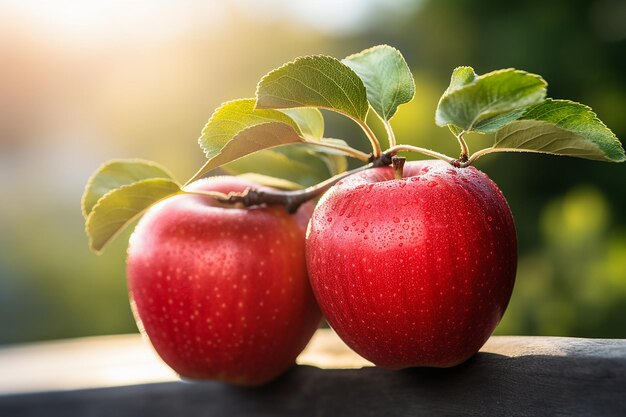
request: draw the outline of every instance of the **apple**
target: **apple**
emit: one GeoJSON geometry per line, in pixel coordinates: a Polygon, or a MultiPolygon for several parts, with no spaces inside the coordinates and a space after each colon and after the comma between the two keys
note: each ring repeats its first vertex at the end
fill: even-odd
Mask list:
{"type": "Polygon", "coordinates": [[[516,232],[511,212],[500,190],[485,174],[472,167],[456,168],[442,161],[407,162],[402,178],[395,179],[392,167],[375,168],[350,176],[334,185],[319,201],[309,225],[306,244],[307,264],[314,293],[330,325],[353,350],[377,365],[393,369],[417,366],[449,367],[463,362],[475,354],[490,336],[504,313],[513,289],[517,265],[516,232]]]}
{"type": "MultiPolygon", "coordinates": [[[[271,380],[291,366],[318,326],[321,316],[308,281],[304,249],[306,226],[312,211],[312,204],[305,204],[292,216],[281,206],[258,206],[250,208],[228,206],[204,195],[184,194],[171,197],[151,207],[138,224],[130,240],[127,262],[127,272],[131,303],[140,329],[147,337],[163,360],[183,377],[221,380],[242,385],[257,385],[271,380]]],[[[248,188],[268,189],[257,184],[235,177],[215,177],[195,182],[187,187],[187,191],[241,192],[248,188]]]]}

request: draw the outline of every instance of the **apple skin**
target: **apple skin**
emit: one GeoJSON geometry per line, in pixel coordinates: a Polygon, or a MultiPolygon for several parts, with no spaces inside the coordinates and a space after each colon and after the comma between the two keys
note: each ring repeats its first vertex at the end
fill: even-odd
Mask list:
{"type": "MultiPolygon", "coordinates": [[[[216,379],[240,385],[257,385],[270,381],[292,365],[319,325],[321,314],[313,296],[307,275],[304,250],[306,226],[312,211],[312,204],[305,204],[292,216],[281,206],[245,208],[228,207],[206,196],[183,194],[167,199],[149,209],[137,226],[130,240],[127,262],[127,272],[131,303],[140,330],[146,335],[161,358],[181,376],[196,379],[216,379]]],[[[215,177],[194,182],[186,190],[240,192],[249,187],[268,188],[236,177],[215,177]]]]}
{"type": "Polygon", "coordinates": [[[421,366],[448,367],[462,363],[476,353],[491,335],[507,307],[514,284],[517,261],[516,233],[511,211],[500,190],[485,174],[472,167],[455,168],[441,160],[406,163],[403,178],[395,180],[392,167],[373,168],[340,181],[324,195],[316,207],[307,232],[307,263],[312,286],[318,302],[330,325],[351,348],[376,365],[393,369],[421,366]]]}

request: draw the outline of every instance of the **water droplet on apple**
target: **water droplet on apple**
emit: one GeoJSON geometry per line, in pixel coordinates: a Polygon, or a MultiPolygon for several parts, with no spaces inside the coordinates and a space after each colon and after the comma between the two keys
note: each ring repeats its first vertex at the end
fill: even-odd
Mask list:
{"type": "Polygon", "coordinates": [[[327,220],[329,223],[332,222],[332,217],[328,217],[327,220]]]}
{"type": "Polygon", "coordinates": [[[344,231],[348,231],[349,229],[349,227],[348,226],[344,226],[343,229],[344,231]]]}
{"type": "Polygon", "coordinates": [[[493,217],[492,216],[488,216],[487,219],[488,222],[492,222],[493,221],[493,217]]]}
{"type": "Polygon", "coordinates": [[[409,229],[409,225],[407,224],[405,224],[402,226],[404,230],[408,230],[409,229]]]}
{"type": "Polygon", "coordinates": [[[427,186],[431,188],[436,186],[438,185],[437,182],[433,181],[429,181],[431,182],[428,182],[427,186]]]}
{"type": "Polygon", "coordinates": [[[395,223],[399,223],[400,221],[400,219],[396,217],[394,217],[393,220],[395,223]]]}

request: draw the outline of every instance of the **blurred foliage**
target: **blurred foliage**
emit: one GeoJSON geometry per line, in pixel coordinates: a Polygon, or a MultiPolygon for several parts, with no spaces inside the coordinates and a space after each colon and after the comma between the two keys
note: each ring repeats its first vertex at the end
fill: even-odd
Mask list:
{"type": "MultiPolygon", "coordinates": [[[[622,141],[626,136],[626,24],[626,9],[619,0],[533,0],[515,3],[487,0],[366,1],[356,13],[346,10],[316,15],[308,10],[305,17],[278,11],[279,1],[272,13],[257,13],[248,1],[226,3],[215,20],[201,20],[201,10],[189,10],[176,32],[153,32],[140,25],[130,34],[114,35],[125,28],[104,22],[100,36],[72,33],[63,38],[55,27],[0,6],[0,56],[5,56],[0,74],[0,343],[135,331],[126,293],[124,263],[127,232],[99,258],[88,252],[79,202],[85,180],[105,159],[135,157],[155,160],[170,168],[182,181],[191,176],[204,160],[195,140],[211,113],[223,101],[252,95],[257,81],[264,73],[302,54],[325,53],[340,57],[383,42],[401,49],[415,75],[416,99],[401,107],[392,122],[398,141],[428,147],[453,155],[459,150],[449,131],[434,125],[434,111],[454,66],[471,64],[479,74],[500,68],[514,67],[540,74],[549,82],[548,96],[571,99],[590,105],[622,141]],[[330,14],[341,17],[342,12],[360,20],[342,28],[322,26],[330,14]]],[[[626,337],[626,166],[541,155],[489,155],[476,164],[498,184],[506,196],[516,219],[520,254],[518,277],[511,304],[497,333],[508,334],[626,337]]],[[[365,151],[369,145],[357,127],[345,118],[326,112],[326,136],[347,139],[365,151]]],[[[469,136],[470,149],[482,147],[493,139],[487,135],[469,136]]],[[[243,170],[255,164],[253,159],[238,163],[243,170]]],[[[382,125],[375,129],[384,138],[382,125]]],[[[315,173],[305,183],[315,182],[315,173]]],[[[160,29],[170,27],[161,20],[160,29]]]]}
{"type": "Polygon", "coordinates": [[[626,251],[626,236],[623,229],[610,229],[612,213],[607,200],[595,187],[578,186],[559,198],[552,200],[544,209],[541,216],[542,245],[527,253],[520,262],[517,287],[509,309],[499,328],[499,333],[512,334],[524,333],[569,336],[603,337],[612,336],[623,337],[623,319],[626,313],[626,271],[624,267],[626,251]]]}

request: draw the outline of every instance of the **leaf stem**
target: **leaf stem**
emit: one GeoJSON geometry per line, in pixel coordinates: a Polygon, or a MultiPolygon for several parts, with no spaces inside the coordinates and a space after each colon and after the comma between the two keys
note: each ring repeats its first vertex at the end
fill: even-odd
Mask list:
{"type": "Polygon", "coordinates": [[[414,152],[421,153],[425,155],[430,156],[434,158],[442,160],[451,164],[452,165],[457,166],[459,161],[446,155],[429,149],[407,145],[397,145],[385,151],[385,154],[390,154],[394,155],[399,152],[414,152]]]}
{"type": "Polygon", "coordinates": [[[541,153],[543,152],[532,150],[527,149],[509,148],[499,148],[489,147],[477,151],[469,157],[467,161],[460,163],[460,167],[466,167],[472,164],[479,158],[485,155],[493,153],[504,152],[513,152],[520,153],[524,152],[537,153],[541,153]]]}
{"type": "Polygon", "coordinates": [[[352,148],[325,142],[307,141],[306,143],[316,146],[323,147],[330,149],[338,150],[343,152],[350,156],[365,162],[369,161],[370,155],[356,149],[352,148]]]}
{"type": "Polygon", "coordinates": [[[465,130],[463,130],[457,135],[456,136],[457,139],[461,148],[461,154],[460,152],[459,162],[462,164],[468,161],[469,151],[467,144],[464,138],[465,130]]]}
{"type": "Polygon", "coordinates": [[[353,120],[360,126],[365,133],[370,142],[372,146],[372,150],[373,150],[372,154],[376,159],[381,155],[382,151],[380,144],[376,136],[369,126],[366,122],[349,116],[353,120]]]}
{"type": "Polygon", "coordinates": [[[392,128],[389,120],[383,120],[383,123],[385,127],[387,133],[389,146],[390,148],[396,146],[396,140],[394,132],[392,128]]]}
{"type": "Polygon", "coordinates": [[[218,192],[206,191],[183,191],[190,194],[206,195],[226,204],[241,204],[246,207],[264,204],[271,205],[283,205],[289,213],[294,213],[304,203],[324,193],[337,182],[346,177],[373,167],[375,163],[369,163],[358,168],[339,174],[320,183],[302,190],[292,191],[285,191],[263,190],[253,188],[249,188],[240,193],[232,193],[226,194],[218,192]]]}

